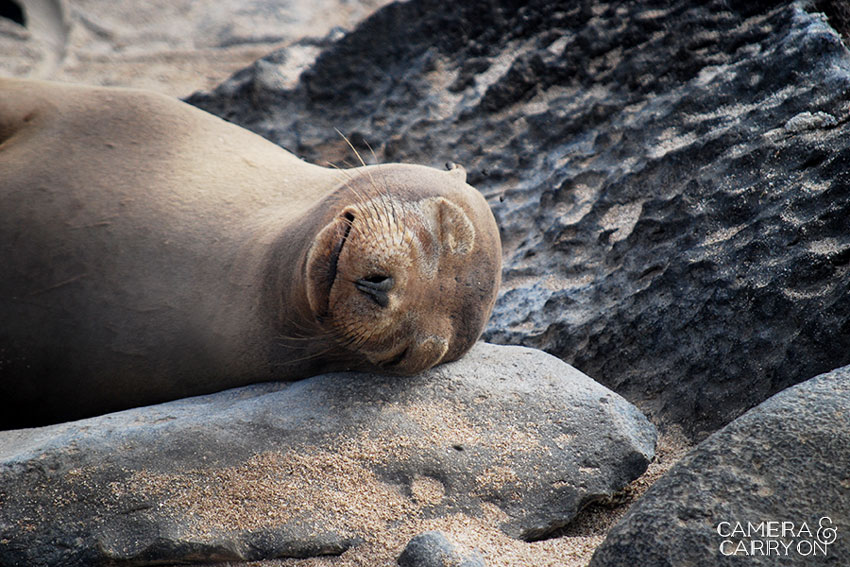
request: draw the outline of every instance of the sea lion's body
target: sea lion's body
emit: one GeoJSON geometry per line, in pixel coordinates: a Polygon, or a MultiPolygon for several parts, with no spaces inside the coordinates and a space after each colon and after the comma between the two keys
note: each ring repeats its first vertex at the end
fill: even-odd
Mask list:
{"type": "MultiPolygon", "coordinates": [[[[0,79],[0,385],[0,428],[54,422],[269,380],[292,380],[329,370],[380,368],[407,374],[459,356],[476,340],[492,307],[498,285],[498,235],[485,201],[455,175],[419,166],[376,166],[343,172],[307,164],[262,138],[178,101],[151,93],[0,79]],[[362,225],[377,203],[386,201],[393,210],[426,211],[433,217],[409,234],[453,243],[439,234],[447,211],[471,221],[475,235],[466,245],[428,248],[431,284],[460,299],[432,332],[444,330],[449,319],[463,323],[429,343],[429,317],[402,315],[402,291],[433,292],[412,281],[402,290],[399,275],[378,281],[366,273],[354,275],[357,291],[341,276],[370,254],[354,250],[374,236],[362,225]],[[350,337],[340,329],[346,308],[358,325],[377,328],[375,336],[350,337]],[[471,273],[448,282],[447,272],[477,256],[471,273]],[[389,363],[382,353],[394,341],[409,341],[408,348],[389,363]]],[[[388,269],[404,271],[396,245],[388,269]]],[[[382,263],[370,258],[366,272],[382,263]]]]}

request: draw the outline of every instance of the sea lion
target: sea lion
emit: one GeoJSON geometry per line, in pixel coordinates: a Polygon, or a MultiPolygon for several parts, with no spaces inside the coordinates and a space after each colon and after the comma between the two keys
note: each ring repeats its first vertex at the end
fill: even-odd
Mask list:
{"type": "Polygon", "coordinates": [[[143,91],[7,79],[0,79],[0,390],[0,428],[57,422],[270,380],[293,380],[324,372],[351,369],[411,374],[462,356],[479,337],[493,307],[500,281],[501,249],[497,226],[484,197],[466,183],[462,167],[444,171],[417,165],[390,164],[339,170],[308,164],[261,137],[179,101],[143,91]]]}

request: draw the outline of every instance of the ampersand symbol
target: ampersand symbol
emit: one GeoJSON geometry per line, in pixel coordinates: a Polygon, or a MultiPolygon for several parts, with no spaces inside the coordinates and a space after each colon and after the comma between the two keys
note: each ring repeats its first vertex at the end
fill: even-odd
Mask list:
{"type": "Polygon", "coordinates": [[[826,545],[832,544],[837,538],[837,528],[833,527],[831,518],[824,516],[819,521],[819,527],[816,534],[816,537],[818,541],[826,545]]]}

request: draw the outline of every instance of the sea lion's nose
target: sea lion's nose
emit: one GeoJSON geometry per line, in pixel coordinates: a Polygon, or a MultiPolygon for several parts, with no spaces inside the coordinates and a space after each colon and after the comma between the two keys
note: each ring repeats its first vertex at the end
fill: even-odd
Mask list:
{"type": "Polygon", "coordinates": [[[356,280],[354,284],[358,290],[366,295],[381,307],[387,307],[389,301],[388,292],[394,287],[394,281],[392,277],[383,275],[372,275],[367,277],[356,280]]]}

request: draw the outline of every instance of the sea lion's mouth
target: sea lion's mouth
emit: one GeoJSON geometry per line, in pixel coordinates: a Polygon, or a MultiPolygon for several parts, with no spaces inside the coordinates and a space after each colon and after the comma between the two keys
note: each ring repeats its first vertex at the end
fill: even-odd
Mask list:
{"type": "Polygon", "coordinates": [[[398,353],[386,360],[379,362],[379,366],[385,368],[391,368],[400,364],[405,358],[410,350],[409,346],[403,349],[398,353]]]}

